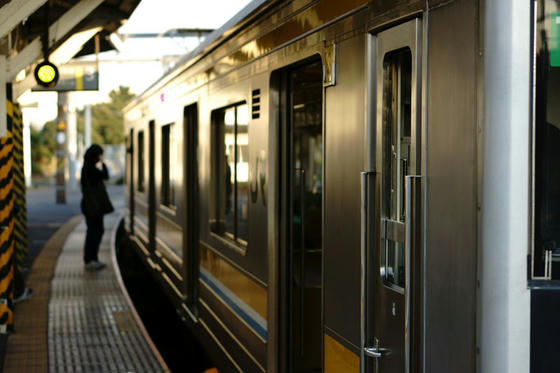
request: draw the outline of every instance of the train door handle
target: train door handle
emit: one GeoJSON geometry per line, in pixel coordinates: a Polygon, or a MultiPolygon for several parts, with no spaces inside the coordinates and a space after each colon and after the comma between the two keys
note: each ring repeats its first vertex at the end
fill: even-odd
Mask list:
{"type": "Polygon", "coordinates": [[[391,354],[391,349],[387,348],[377,347],[365,347],[364,350],[365,355],[369,357],[377,359],[380,358],[387,356],[391,354]]]}

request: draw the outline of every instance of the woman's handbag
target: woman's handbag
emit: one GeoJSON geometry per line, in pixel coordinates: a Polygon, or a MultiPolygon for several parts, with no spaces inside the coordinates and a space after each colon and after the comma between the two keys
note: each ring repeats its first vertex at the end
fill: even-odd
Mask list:
{"type": "Polygon", "coordinates": [[[83,194],[83,207],[85,215],[96,216],[101,216],[113,212],[114,208],[110,200],[105,187],[103,183],[99,183],[95,185],[88,185],[83,194]]]}

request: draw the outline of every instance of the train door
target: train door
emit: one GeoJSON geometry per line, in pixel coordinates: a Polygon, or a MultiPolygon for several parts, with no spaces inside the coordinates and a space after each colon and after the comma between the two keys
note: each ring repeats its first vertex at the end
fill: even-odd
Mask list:
{"type": "Polygon", "coordinates": [[[129,204],[129,229],[132,234],[134,234],[134,221],[135,206],[134,181],[134,171],[133,173],[134,165],[134,135],[134,131],[135,130],[131,129],[128,139],[128,170],[129,204]]]}
{"type": "Polygon", "coordinates": [[[283,345],[286,366],[283,370],[295,372],[308,372],[321,371],[322,361],[322,241],[323,234],[322,211],[323,158],[322,89],[322,65],[320,60],[286,70],[282,76],[281,114],[282,194],[281,247],[283,286],[282,299],[285,313],[283,345]]]}
{"type": "Polygon", "coordinates": [[[154,252],[156,243],[156,202],[155,179],[155,121],[151,120],[149,123],[149,133],[148,164],[148,224],[149,246],[151,251],[154,252]]]}
{"type": "Polygon", "coordinates": [[[414,20],[372,36],[374,76],[377,102],[372,104],[377,106],[375,140],[369,150],[375,158],[375,172],[363,174],[366,204],[363,217],[365,246],[363,256],[368,274],[364,277],[365,317],[363,336],[362,371],[383,373],[421,371],[415,367],[419,358],[421,318],[421,281],[422,259],[420,239],[420,215],[421,127],[419,97],[420,65],[419,52],[420,20],[414,20]],[[376,182],[369,182],[373,174],[376,182]]]}
{"type": "Polygon", "coordinates": [[[183,250],[184,250],[183,261],[185,276],[185,293],[187,306],[193,314],[196,303],[197,295],[198,271],[198,166],[197,168],[198,161],[197,157],[198,151],[198,119],[197,104],[193,104],[184,108],[183,131],[184,136],[183,155],[184,204],[183,250]]]}

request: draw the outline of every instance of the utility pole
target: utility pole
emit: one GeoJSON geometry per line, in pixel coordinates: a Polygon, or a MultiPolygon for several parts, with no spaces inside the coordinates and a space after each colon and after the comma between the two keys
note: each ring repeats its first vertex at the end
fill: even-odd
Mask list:
{"type": "Polygon", "coordinates": [[[69,164],[69,186],[70,190],[77,190],[77,181],[76,177],[77,169],[77,155],[78,151],[77,146],[77,117],[76,110],[74,109],[67,112],[67,119],[68,117],[67,126],[67,145],[69,164]]]}
{"type": "Polygon", "coordinates": [[[66,132],[67,126],[68,94],[67,92],[58,92],[58,106],[57,129],[56,140],[57,144],[56,159],[56,204],[66,204],[66,183],[67,161],[67,136],[66,132]]]}
{"type": "Polygon", "coordinates": [[[91,105],[87,104],[86,106],[85,104],[85,116],[84,120],[85,132],[85,149],[87,150],[91,145],[91,117],[92,119],[91,112],[91,105]]]}
{"type": "Polygon", "coordinates": [[[25,184],[28,188],[32,186],[32,168],[31,145],[31,132],[29,123],[23,123],[23,140],[24,162],[24,166],[25,184]]]}

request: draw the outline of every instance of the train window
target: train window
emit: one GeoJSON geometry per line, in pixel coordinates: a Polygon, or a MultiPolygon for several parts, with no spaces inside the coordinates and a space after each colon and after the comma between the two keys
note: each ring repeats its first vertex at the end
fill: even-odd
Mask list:
{"type": "Polygon", "coordinates": [[[534,150],[535,157],[534,162],[534,236],[531,277],[535,280],[547,280],[560,279],[560,270],[556,267],[560,266],[560,166],[560,107],[560,46],[560,0],[539,0],[537,4],[536,53],[535,97],[534,150]]]}
{"type": "Polygon", "coordinates": [[[145,175],[144,177],[145,169],[145,162],[144,135],[144,131],[139,131],[138,136],[137,156],[138,174],[138,191],[143,192],[145,191],[145,175]]]}
{"type": "MultiPolygon", "coordinates": [[[[396,226],[395,231],[399,231],[398,227],[403,227],[405,220],[405,189],[405,177],[409,172],[409,159],[411,143],[411,89],[412,55],[409,47],[385,54],[383,65],[383,141],[382,206],[383,214],[386,219],[387,231],[396,226]]],[[[381,251],[381,271],[384,281],[389,284],[404,288],[405,281],[404,240],[398,239],[396,235],[385,234],[384,247],[381,251]]]]}
{"type": "Polygon", "coordinates": [[[211,226],[212,232],[229,238],[242,245],[246,245],[248,240],[248,206],[249,199],[248,176],[249,167],[248,128],[249,109],[247,104],[243,103],[227,108],[214,111],[212,115],[213,198],[214,206],[214,215],[211,226]]]}
{"type": "Polygon", "coordinates": [[[176,159],[177,157],[174,130],[174,124],[163,125],[161,129],[161,170],[162,174],[161,191],[161,204],[170,207],[175,207],[175,184],[174,180],[176,159]]]}

